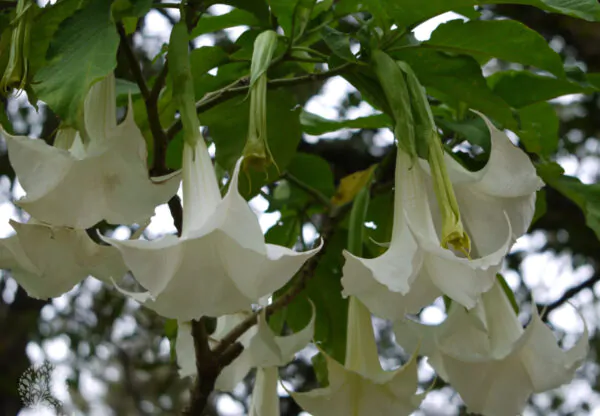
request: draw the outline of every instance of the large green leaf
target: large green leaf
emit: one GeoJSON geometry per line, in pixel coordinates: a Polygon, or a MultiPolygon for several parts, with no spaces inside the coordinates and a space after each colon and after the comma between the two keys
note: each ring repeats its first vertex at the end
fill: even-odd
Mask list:
{"type": "Polygon", "coordinates": [[[479,20],[464,22],[460,20],[453,20],[438,27],[433,33],[429,41],[425,42],[425,45],[447,51],[487,58],[494,57],[508,61],[534,66],[548,71],[558,76],[564,76],[563,64],[559,55],[551,49],[547,42],[541,35],[519,22],[512,20],[493,20],[483,21],[479,20]]]}
{"type": "Polygon", "coordinates": [[[552,187],[577,204],[581,209],[585,216],[587,226],[593,230],[600,240],[600,184],[585,185],[578,178],[565,175],[563,169],[557,164],[553,162],[536,165],[538,174],[544,181],[548,185],[552,187]]]}
{"type": "MultiPolygon", "coordinates": [[[[246,140],[249,123],[249,100],[242,96],[229,100],[201,114],[200,119],[203,125],[208,126],[210,135],[216,144],[216,158],[218,163],[229,171],[241,155],[246,140]]],[[[298,144],[301,138],[301,128],[299,120],[299,110],[293,97],[289,92],[281,90],[267,92],[267,140],[274,160],[280,171],[284,171],[294,155],[298,144]]],[[[274,165],[268,169],[266,177],[264,173],[250,172],[250,178],[246,175],[240,175],[240,190],[243,194],[250,195],[258,191],[263,183],[277,179],[280,173],[274,165]]]]}
{"type": "Polygon", "coordinates": [[[74,13],[80,5],[80,0],[65,0],[51,6],[44,7],[35,18],[31,31],[31,38],[36,40],[30,43],[30,59],[29,57],[30,70],[35,74],[46,62],[46,54],[51,41],[60,24],[74,13]]]}
{"type": "Polygon", "coordinates": [[[427,87],[428,93],[440,99],[450,105],[458,109],[464,104],[483,113],[508,127],[515,128],[516,124],[509,106],[505,101],[492,92],[482,74],[480,65],[472,57],[464,55],[452,56],[433,50],[424,48],[409,48],[394,53],[393,57],[407,62],[412,68],[423,85],[427,87]]]}
{"type": "Polygon", "coordinates": [[[294,17],[294,12],[299,0],[268,0],[271,9],[273,14],[277,17],[277,21],[282,28],[284,32],[288,37],[292,37],[291,33],[294,17]]]}
{"type": "Polygon", "coordinates": [[[519,136],[527,151],[538,154],[542,156],[549,156],[556,151],[558,146],[559,132],[559,120],[555,110],[551,104],[544,102],[540,102],[523,108],[519,110],[520,126],[519,136]]]}
{"type": "Polygon", "coordinates": [[[228,54],[219,47],[204,46],[193,50],[190,54],[190,64],[193,77],[195,78],[222,64],[228,60],[228,54]]]}
{"type": "Polygon", "coordinates": [[[600,19],[600,4],[595,0],[489,0],[485,1],[479,0],[397,0],[395,1],[385,1],[384,3],[388,13],[400,27],[414,26],[428,19],[449,11],[486,4],[521,4],[534,6],[544,10],[559,13],[592,21],[596,21],[600,19]]]}
{"type": "Polygon", "coordinates": [[[239,9],[234,9],[226,14],[215,16],[205,15],[200,18],[197,25],[192,31],[190,36],[193,38],[205,34],[237,26],[260,26],[261,23],[255,15],[245,10],[239,9]]]}
{"type": "MultiPolygon", "coordinates": [[[[319,156],[303,153],[296,153],[287,168],[288,173],[303,184],[317,191],[326,198],[331,198],[335,192],[334,177],[328,162],[319,156]]],[[[315,203],[314,197],[294,183],[289,183],[289,196],[286,200],[278,201],[288,207],[292,208],[303,209],[311,202],[315,203]]],[[[280,190],[280,198],[283,196],[280,190]]]]}
{"type": "Polygon", "coordinates": [[[49,63],[38,71],[35,78],[34,90],[43,101],[68,124],[74,125],[78,117],[84,98],[92,84],[110,73],[116,67],[116,54],[119,43],[119,38],[110,14],[110,3],[103,0],[93,0],[85,7],[63,22],[57,31],[50,45],[47,57],[49,63]]]}
{"type": "Polygon", "coordinates": [[[316,114],[303,110],[300,116],[300,120],[304,132],[313,135],[319,135],[347,128],[358,129],[376,129],[388,127],[393,127],[393,123],[389,116],[382,114],[372,115],[345,120],[332,120],[324,118],[316,114]]]}
{"type": "Polygon", "coordinates": [[[514,108],[522,108],[541,101],[545,101],[551,99],[564,95],[578,93],[590,93],[594,91],[594,87],[586,86],[564,79],[558,79],[553,77],[540,75],[527,71],[503,71],[494,74],[488,78],[488,82],[495,94],[499,96],[514,108]]]}
{"type": "Polygon", "coordinates": [[[354,62],[357,60],[351,50],[350,40],[350,36],[347,34],[336,30],[330,27],[326,26],[321,31],[323,39],[332,52],[341,58],[347,61],[354,62]]]}

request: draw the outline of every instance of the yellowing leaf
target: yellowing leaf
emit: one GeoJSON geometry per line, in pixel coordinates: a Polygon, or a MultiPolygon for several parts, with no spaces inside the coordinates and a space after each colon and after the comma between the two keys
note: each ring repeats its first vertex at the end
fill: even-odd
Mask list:
{"type": "Polygon", "coordinates": [[[341,206],[352,201],[357,194],[369,181],[373,172],[378,165],[372,165],[367,169],[359,171],[342,178],[339,186],[331,200],[332,204],[339,206],[341,206]]]}

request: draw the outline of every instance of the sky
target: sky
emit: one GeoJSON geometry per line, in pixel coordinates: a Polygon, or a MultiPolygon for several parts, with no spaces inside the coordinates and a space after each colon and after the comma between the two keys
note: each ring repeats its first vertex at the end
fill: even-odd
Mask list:
{"type": "MultiPolygon", "coordinates": [[[[573,269],[570,257],[565,254],[557,255],[549,252],[535,253],[546,242],[542,232],[536,232],[520,239],[511,250],[532,253],[527,255],[521,265],[520,272],[525,282],[531,288],[535,302],[546,303],[559,298],[565,289],[587,279],[593,272],[592,266],[583,266],[573,269]]],[[[65,381],[70,372],[68,361],[72,354],[67,337],[57,337],[39,344],[32,342],[28,345],[27,352],[33,363],[41,364],[45,356],[56,365],[53,387],[56,397],[68,403],[69,398],[65,381]]],[[[595,324],[597,311],[595,306],[588,306],[593,293],[587,290],[572,299],[572,304],[557,309],[550,315],[550,322],[554,327],[567,333],[567,345],[573,344],[583,329],[580,313],[591,323],[595,324]],[[586,303],[587,308],[579,308],[586,303]]],[[[334,77],[327,82],[320,93],[306,104],[305,109],[326,118],[337,118],[339,105],[353,87],[340,77],[334,77]]],[[[144,47],[151,53],[158,53],[163,43],[168,41],[170,27],[165,18],[155,11],[148,14],[144,36],[144,47]]],[[[564,156],[557,160],[569,175],[578,176],[585,184],[593,181],[598,171],[598,160],[594,157],[585,157],[579,161],[575,156],[564,156]]],[[[101,398],[106,389],[91,373],[84,371],[82,375],[82,394],[96,405],[91,414],[106,414],[101,398]]],[[[158,206],[146,233],[146,238],[153,239],[165,234],[176,232],[167,205],[158,206]]],[[[28,218],[20,216],[6,197],[4,202],[0,204],[0,238],[14,233],[8,223],[8,219],[24,221],[28,218]]],[[[264,213],[269,204],[260,195],[250,202],[258,217],[264,232],[279,220],[279,213],[264,213]]],[[[445,13],[426,22],[416,28],[413,33],[420,40],[426,40],[438,25],[449,20],[465,18],[454,13],[445,13]]],[[[73,295],[78,292],[76,288],[55,300],[41,311],[43,319],[49,322],[61,310],[68,306],[73,295]]],[[[100,289],[100,282],[90,277],[84,283],[86,296],[79,296],[77,307],[85,308],[86,304],[91,304],[91,296],[100,289]]],[[[113,340],[117,341],[135,330],[135,321],[125,318],[114,324],[113,340]]],[[[576,401],[579,396],[591,394],[591,387],[577,380],[569,387],[562,387],[569,392],[567,400],[576,401]]],[[[438,391],[429,394],[423,406],[441,409],[447,404],[448,392],[438,391]]],[[[441,322],[445,316],[441,305],[434,305],[424,310],[423,319],[432,324],[441,322]]],[[[237,416],[241,414],[235,402],[225,396],[218,404],[224,415],[237,416]]],[[[374,113],[375,109],[363,102],[360,107],[351,109],[347,116],[353,118],[374,113]]],[[[386,128],[376,134],[375,143],[381,145],[394,143],[392,133],[386,128]]],[[[515,287],[520,279],[516,272],[505,269],[503,273],[510,286],[515,287]]],[[[204,35],[195,40],[195,46],[211,46],[213,42],[210,36],[204,35]]],[[[8,301],[17,289],[14,280],[1,295],[8,301]]],[[[36,126],[43,114],[30,111],[27,122],[36,126]]],[[[227,29],[228,35],[233,41],[244,31],[244,27],[227,29]]],[[[129,229],[121,226],[115,233],[114,237],[124,239],[129,237],[129,229]]],[[[340,132],[318,137],[309,136],[305,139],[311,142],[340,136],[340,132]]],[[[223,14],[230,10],[229,6],[217,5],[210,8],[214,14],[223,14]]],[[[10,191],[10,183],[2,177],[0,188],[6,196],[10,191]]],[[[314,238],[314,230],[307,228],[303,234],[308,241],[314,238]]],[[[14,190],[14,197],[18,198],[24,195],[23,189],[17,186],[14,190]]],[[[163,354],[169,355],[169,346],[167,341],[161,346],[163,354]]],[[[431,368],[425,365],[420,370],[425,375],[431,374],[431,368]]],[[[600,399],[591,415],[600,415],[600,399]]],[[[43,413],[24,411],[20,415],[39,415],[43,413]]],[[[598,150],[598,141],[590,141],[590,145],[598,150]]],[[[33,135],[39,135],[42,129],[34,130],[33,135]]],[[[562,98],[566,100],[578,99],[574,96],[562,98]]],[[[22,102],[27,98],[23,95],[17,99],[22,102]]],[[[130,308],[138,307],[132,300],[130,308]]],[[[280,394],[287,394],[281,389],[280,394]]]]}

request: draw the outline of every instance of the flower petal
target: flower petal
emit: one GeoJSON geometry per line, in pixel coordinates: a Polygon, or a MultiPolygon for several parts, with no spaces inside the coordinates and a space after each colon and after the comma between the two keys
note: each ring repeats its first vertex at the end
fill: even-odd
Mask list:
{"type": "Polygon", "coordinates": [[[86,97],[84,104],[84,119],[85,127],[91,141],[101,141],[105,140],[117,126],[115,79],[114,72],[111,72],[108,76],[93,84],[86,97]]]}
{"type": "Polygon", "coordinates": [[[178,328],[175,347],[176,350],[177,364],[179,368],[179,377],[184,378],[190,376],[196,376],[197,372],[196,367],[195,350],[194,341],[191,332],[191,326],[189,322],[180,321],[178,324],[178,328]]]}
{"type": "Polygon", "coordinates": [[[374,314],[382,318],[394,321],[403,318],[406,313],[418,313],[422,307],[432,302],[443,293],[433,284],[429,275],[423,268],[412,283],[406,296],[396,292],[390,291],[388,287],[383,285],[373,278],[369,269],[365,270],[364,262],[369,260],[360,259],[344,251],[346,259],[342,281],[344,296],[355,296],[374,314]]]}
{"type": "Polygon", "coordinates": [[[555,336],[549,327],[542,322],[535,306],[532,306],[532,318],[521,341],[523,345],[517,347],[519,356],[522,361],[532,385],[534,392],[541,392],[558,387],[573,380],[575,372],[582,364],[589,352],[588,330],[584,320],[584,332],[575,345],[568,351],[564,351],[558,346],[555,336]]]}
{"type": "Polygon", "coordinates": [[[279,396],[277,392],[277,383],[279,379],[278,371],[278,367],[257,368],[256,378],[252,395],[249,416],[280,416],[279,396]]]}

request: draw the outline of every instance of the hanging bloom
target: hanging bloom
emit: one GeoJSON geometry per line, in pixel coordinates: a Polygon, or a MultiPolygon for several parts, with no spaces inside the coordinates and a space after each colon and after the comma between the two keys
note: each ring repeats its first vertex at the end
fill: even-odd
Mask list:
{"type": "Polygon", "coordinates": [[[262,297],[279,289],[291,278],[307,259],[316,253],[320,247],[299,254],[283,246],[266,244],[256,216],[238,191],[238,176],[242,158],[238,161],[230,181],[228,193],[222,199],[209,153],[198,129],[199,140],[194,145],[184,142],[183,159],[183,228],[181,237],[167,236],[155,241],[120,241],[108,238],[103,239],[118,248],[135,278],[148,292],[130,294],[162,316],[187,321],[204,316],[218,316],[248,309],[262,297]]]}
{"type": "Polygon", "coordinates": [[[119,253],[114,247],[98,245],[91,240],[85,231],[30,222],[26,224],[10,221],[11,226],[15,229],[16,235],[0,240],[0,268],[11,270],[11,275],[27,292],[33,298],[46,299],[59,296],[67,292],[89,275],[104,281],[121,278],[128,271],[119,253]]]}
{"type": "Polygon", "coordinates": [[[149,179],[147,170],[145,141],[134,120],[131,102],[125,119],[120,125],[116,123],[115,75],[111,75],[93,85],[84,104],[85,135],[77,134],[68,150],[49,146],[42,140],[33,140],[27,137],[10,135],[2,132],[7,141],[10,162],[27,194],[18,204],[36,218],[49,224],[79,228],[88,228],[103,220],[113,224],[131,224],[147,218],[153,215],[155,206],[165,202],[176,193],[179,185],[179,175],[149,179]]]}
{"type": "Polygon", "coordinates": [[[503,258],[514,241],[526,232],[534,213],[535,193],[542,185],[529,158],[509,141],[508,137],[483,117],[491,132],[491,152],[489,162],[480,172],[469,172],[449,155],[444,156],[464,226],[470,237],[471,252],[469,259],[441,246],[442,224],[438,200],[434,197],[432,181],[428,175],[429,167],[426,161],[411,162],[410,157],[398,148],[396,166],[396,188],[392,236],[388,251],[375,259],[363,259],[346,252],[342,280],[345,295],[356,295],[374,314],[393,320],[402,318],[407,313],[415,313],[443,293],[467,308],[473,308],[480,295],[491,288],[503,258]]]}
{"type": "MultiPolygon", "coordinates": [[[[311,341],[314,331],[315,314],[313,309],[313,315],[311,320],[305,328],[298,332],[288,336],[276,336],[270,328],[263,314],[259,314],[258,323],[243,334],[238,340],[244,347],[243,352],[221,372],[215,383],[215,389],[223,391],[231,391],[247,374],[253,368],[257,368],[250,413],[251,416],[279,416],[279,397],[277,393],[278,367],[285,365],[293,359],[294,355],[311,341]]],[[[196,375],[196,367],[194,345],[190,324],[180,321],[176,347],[178,363],[181,377],[196,375]]],[[[217,326],[210,339],[212,346],[216,345],[228,332],[248,317],[248,313],[238,313],[220,317],[217,321],[217,326]]]]}
{"type": "Polygon", "coordinates": [[[482,300],[475,309],[467,312],[459,304],[452,304],[446,321],[437,326],[422,325],[409,320],[396,322],[394,329],[397,342],[408,350],[419,345],[420,352],[429,357],[428,361],[443,379],[450,383],[461,396],[470,411],[487,416],[513,416],[521,413],[530,395],[552,389],[571,381],[577,368],[582,364],[588,352],[588,332],[586,326],[582,336],[570,350],[564,351],[559,347],[551,330],[542,322],[534,303],[532,307],[532,318],[527,328],[523,329],[506,295],[498,282],[491,290],[482,296],[482,300]]]}
{"type": "Polygon", "coordinates": [[[329,386],[304,393],[290,393],[296,402],[306,411],[316,416],[345,416],[349,415],[364,416],[376,415],[381,416],[397,416],[408,415],[418,408],[423,397],[415,394],[418,386],[416,354],[414,354],[406,365],[394,371],[384,371],[379,362],[370,313],[358,299],[351,297],[349,305],[346,360],[343,366],[332,358],[326,355],[328,370],[329,386]]]}

